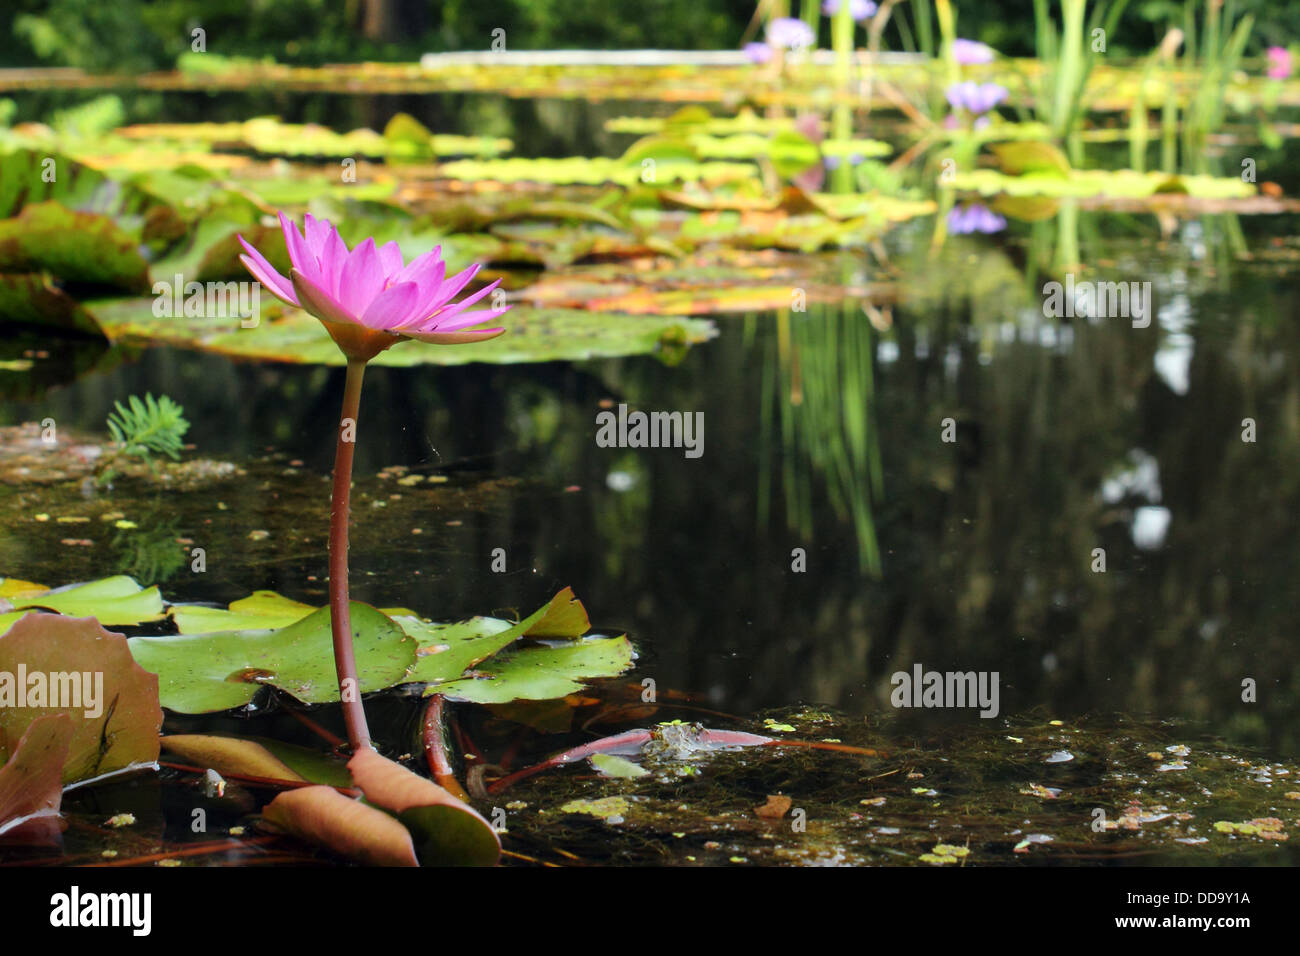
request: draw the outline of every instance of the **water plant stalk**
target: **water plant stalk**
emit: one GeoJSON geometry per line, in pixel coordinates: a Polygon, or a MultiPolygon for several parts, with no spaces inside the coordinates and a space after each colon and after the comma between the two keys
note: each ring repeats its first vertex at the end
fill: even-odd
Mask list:
{"type": "Polygon", "coordinates": [[[351,476],[355,449],[355,433],[366,360],[349,358],[347,366],[333,477],[329,547],[329,589],[333,650],[347,735],[353,753],[372,747],[362,702],[351,632],[348,579],[348,561],[351,476]]]}

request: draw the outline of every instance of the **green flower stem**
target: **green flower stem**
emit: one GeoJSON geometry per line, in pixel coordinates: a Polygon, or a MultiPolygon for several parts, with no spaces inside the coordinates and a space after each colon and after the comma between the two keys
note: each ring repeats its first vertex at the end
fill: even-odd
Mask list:
{"type": "Polygon", "coordinates": [[[348,740],[353,753],[372,748],[362,702],[351,633],[348,578],[348,526],[350,514],[350,494],[356,426],[366,360],[348,359],[333,478],[329,548],[329,588],[333,649],[348,740]]]}

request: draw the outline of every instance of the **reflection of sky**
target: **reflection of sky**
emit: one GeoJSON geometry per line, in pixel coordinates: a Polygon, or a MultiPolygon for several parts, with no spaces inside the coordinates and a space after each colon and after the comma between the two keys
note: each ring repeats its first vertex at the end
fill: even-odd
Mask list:
{"type": "Polygon", "coordinates": [[[1176,394],[1185,396],[1189,387],[1189,370],[1194,348],[1194,340],[1187,330],[1191,322],[1192,313],[1189,299],[1185,291],[1187,284],[1185,274],[1177,270],[1171,276],[1171,289],[1174,294],[1157,309],[1157,323],[1162,335],[1154,360],[1155,371],[1176,394]]]}
{"type": "Polygon", "coordinates": [[[1143,506],[1135,509],[1131,530],[1134,544],[1144,550],[1156,550],[1163,546],[1171,518],[1170,509],[1160,506],[1143,506]]]}
{"type": "Polygon", "coordinates": [[[1104,479],[1101,492],[1103,500],[1108,504],[1114,505],[1131,495],[1140,496],[1152,503],[1159,503],[1162,496],[1158,461],[1153,456],[1141,449],[1135,448],[1128,453],[1128,467],[1104,479]]]}

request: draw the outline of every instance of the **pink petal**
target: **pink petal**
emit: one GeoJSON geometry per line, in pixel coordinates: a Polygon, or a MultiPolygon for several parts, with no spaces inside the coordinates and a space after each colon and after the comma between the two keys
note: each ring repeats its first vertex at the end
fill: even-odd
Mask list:
{"type": "Polygon", "coordinates": [[[485,330],[468,330],[449,332],[421,332],[401,331],[401,335],[427,343],[448,345],[465,344],[482,341],[497,337],[505,332],[504,327],[485,330]]]}
{"type": "Polygon", "coordinates": [[[429,324],[423,326],[423,330],[432,330],[436,328],[442,328],[444,321],[453,317],[489,294],[500,285],[501,280],[497,280],[490,285],[455,304],[442,308],[437,314],[424,317],[429,324]]]}
{"type": "Polygon", "coordinates": [[[284,301],[295,306],[298,305],[290,281],[280,274],[258,250],[240,235],[237,237],[248,255],[241,255],[240,259],[251,274],[274,295],[284,301]]]}
{"type": "Polygon", "coordinates": [[[480,264],[476,264],[447,280],[443,283],[436,296],[429,304],[431,313],[433,309],[441,306],[453,298],[471,281],[481,268],[480,264]]]}
{"type": "Polygon", "coordinates": [[[339,274],[337,300],[352,314],[360,316],[384,287],[384,277],[373,238],[367,238],[350,253],[339,274]]]}
{"type": "Polygon", "coordinates": [[[361,324],[372,329],[385,330],[390,329],[407,317],[418,300],[419,288],[417,284],[409,282],[402,282],[394,285],[383,291],[369,304],[360,320],[361,324]]]}
{"type": "Polygon", "coordinates": [[[325,242],[324,250],[320,258],[320,274],[322,288],[327,288],[331,295],[337,298],[339,294],[340,280],[343,267],[349,255],[348,248],[337,231],[332,229],[325,242]]]}
{"type": "Polygon", "coordinates": [[[303,309],[323,321],[339,324],[357,324],[357,320],[335,298],[308,279],[301,271],[293,269],[290,276],[295,291],[303,309]]]}
{"type": "Polygon", "coordinates": [[[429,252],[418,256],[411,261],[397,277],[397,281],[419,281],[426,271],[435,267],[441,259],[441,244],[429,252]]]}
{"type": "MultiPolygon", "coordinates": [[[[448,322],[441,321],[441,316],[435,328],[429,331],[444,332],[453,332],[490,321],[510,311],[510,306],[495,310],[479,310],[461,313],[448,322]]],[[[398,330],[405,334],[412,334],[407,330],[398,330]]]]}
{"type": "Polygon", "coordinates": [[[318,220],[309,213],[305,215],[305,233],[307,245],[314,256],[320,259],[323,253],[329,234],[334,229],[327,220],[318,220]]]}
{"type": "Polygon", "coordinates": [[[378,250],[379,260],[386,279],[392,279],[404,269],[404,260],[399,246],[396,241],[390,241],[378,250]]]}
{"type": "Polygon", "coordinates": [[[320,269],[316,258],[312,253],[305,240],[300,234],[296,225],[285,213],[279,212],[279,217],[290,258],[293,267],[302,272],[309,279],[316,282],[320,277],[320,269]]]}

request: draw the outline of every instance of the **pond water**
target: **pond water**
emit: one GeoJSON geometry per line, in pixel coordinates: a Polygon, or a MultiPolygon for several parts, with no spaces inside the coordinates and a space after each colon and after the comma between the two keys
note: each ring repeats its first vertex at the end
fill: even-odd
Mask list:
{"type": "MultiPolygon", "coordinates": [[[[853,295],[794,311],[717,315],[718,336],[672,361],[653,356],[566,363],[369,369],[361,411],[351,555],[354,600],[412,607],[438,620],[528,612],[564,585],[576,589],[598,631],[632,638],[638,665],[617,687],[652,679],[666,700],[656,717],[749,727],[788,723],[798,736],[914,754],[908,762],[866,767],[841,754],[721,755],[689,793],[702,805],[761,803],[766,792],[820,794],[821,815],[882,793],[874,771],[902,772],[891,801],[933,787],[962,796],[968,838],[1000,833],[1021,809],[995,796],[1032,784],[1073,790],[1076,801],[1035,821],[1043,830],[1078,827],[1076,859],[1123,858],[1086,847],[1088,807],[1109,806],[1152,767],[1147,754],[1188,743],[1224,765],[1199,769],[1223,797],[1211,820],[1260,818],[1291,789],[1300,752],[1300,645],[1294,640],[1300,476],[1300,282],[1294,217],[1196,218],[1169,223],[1083,209],[1077,239],[1109,279],[1151,282],[1156,310],[1148,328],[1123,319],[1046,319],[1040,307],[1042,244],[1056,238],[1055,223],[1016,224],[996,237],[954,238],[932,256],[929,220],[894,230],[883,246],[898,286],[884,310],[853,295]],[[891,676],[914,669],[998,673],[998,717],[983,721],[971,710],[895,709],[891,676]],[[619,407],[703,415],[703,451],[600,447],[596,416],[619,407]],[[1058,771],[1040,757],[1073,747],[1078,763],[1058,771]],[[1016,756],[993,755],[996,741],[1016,741],[1016,756]],[[1224,768],[1261,752],[1235,779],[1224,768]]],[[[40,358],[2,406],[0,425],[53,418],[70,434],[101,435],[115,399],[163,392],[185,405],[194,455],[237,464],[240,474],[186,491],[123,478],[106,490],[76,482],[0,485],[0,569],[31,580],[65,583],[125,572],[179,600],[225,604],[263,588],[315,605],[325,602],[328,485],[342,369],[237,361],[175,348],[111,349],[88,345],[40,358]],[[34,516],[125,514],[140,530],[115,534],[94,523],[91,546],[67,546],[68,526],[34,516]],[[207,571],[192,574],[181,540],[206,548],[207,571]]],[[[748,834],[709,846],[720,821],[633,822],[650,832],[690,830],[681,852],[636,838],[602,847],[589,828],[544,840],[519,826],[539,857],[546,842],[603,859],[864,861],[922,854],[934,828],[923,805],[874,820],[871,835],[851,838],[839,824],[796,852],[748,834]],[[875,842],[911,825],[919,837],[875,842]]],[[[807,257],[849,291],[866,283],[879,262],[849,251],[807,257]]],[[[518,787],[525,803],[610,792],[560,774],[518,787]]],[[[416,711],[400,697],[377,703],[376,723],[399,749],[416,711]]],[[[687,785],[669,771],[634,799],[681,801],[687,785]]],[[[464,715],[488,740],[508,742],[489,716],[464,715]]],[[[560,750],[562,737],[526,743],[538,757],[560,750]]],[[[32,354],[33,342],[11,339],[2,358],[32,354]]],[[[648,721],[633,709],[606,732],[648,721]]],[[[234,718],[210,718],[205,729],[240,725],[234,718]]],[[[1168,839],[1150,852],[1191,852],[1168,839]]],[[[114,802],[101,791],[87,812],[114,802]]],[[[1276,846],[1256,840],[1261,860],[1276,846]]]]}

